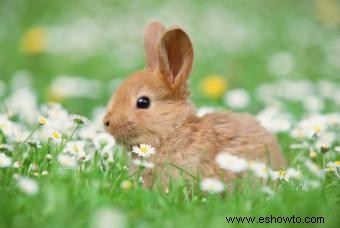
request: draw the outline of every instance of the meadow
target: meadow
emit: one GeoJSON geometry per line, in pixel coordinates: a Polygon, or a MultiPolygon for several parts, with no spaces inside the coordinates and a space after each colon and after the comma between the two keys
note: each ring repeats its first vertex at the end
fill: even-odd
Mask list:
{"type": "MultiPolygon", "coordinates": [[[[292,1],[263,0],[169,1],[88,1],[0,0],[0,227],[233,227],[259,226],[272,227],[336,227],[339,223],[340,197],[340,4],[337,0],[292,1]],[[118,144],[103,128],[102,119],[110,96],[129,74],[144,67],[143,27],[154,18],[169,26],[176,24],[185,28],[192,40],[195,52],[195,64],[190,78],[191,100],[197,107],[199,116],[214,111],[248,112],[256,116],[260,123],[277,136],[287,163],[286,170],[274,170],[259,162],[247,162],[237,157],[226,157],[228,165],[216,159],[221,170],[245,174],[245,178],[228,183],[218,179],[204,176],[190,180],[169,180],[169,187],[165,189],[157,183],[152,189],[145,188],[140,173],[154,166],[146,160],[131,160],[131,153],[139,154],[143,145],[136,145],[133,151],[118,144]],[[231,223],[228,218],[255,217],[254,224],[240,221],[231,223]],[[273,217],[293,217],[301,218],[293,221],[273,223],[273,217]],[[131,166],[139,166],[139,172],[131,174],[131,166]],[[264,223],[259,222],[262,216],[264,223]]],[[[153,157],[152,145],[146,145],[144,149],[153,157]]]]}

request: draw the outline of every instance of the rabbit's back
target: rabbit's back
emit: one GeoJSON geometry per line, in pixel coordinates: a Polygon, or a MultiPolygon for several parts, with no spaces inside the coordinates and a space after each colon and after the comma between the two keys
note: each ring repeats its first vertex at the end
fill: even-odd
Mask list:
{"type": "Polygon", "coordinates": [[[215,149],[216,154],[222,151],[250,160],[256,160],[264,162],[275,168],[279,168],[284,166],[284,161],[276,137],[259,124],[255,117],[245,113],[238,113],[229,112],[225,113],[215,113],[209,114],[203,117],[203,121],[209,122],[213,127],[216,137],[217,145],[215,149]]]}
{"type": "MultiPolygon", "coordinates": [[[[284,167],[284,160],[281,154],[279,146],[275,136],[262,127],[255,118],[248,114],[235,113],[231,112],[225,112],[223,113],[213,113],[205,115],[201,118],[194,116],[190,119],[185,124],[174,131],[171,137],[165,139],[157,149],[159,150],[158,156],[153,157],[153,161],[159,169],[166,177],[170,176],[174,177],[178,175],[178,171],[168,164],[173,164],[193,174],[197,174],[203,176],[218,176],[221,171],[216,162],[216,156],[223,151],[248,160],[261,161],[268,164],[276,169],[284,167]]],[[[231,173],[226,179],[232,179],[236,177],[231,173]]]]}

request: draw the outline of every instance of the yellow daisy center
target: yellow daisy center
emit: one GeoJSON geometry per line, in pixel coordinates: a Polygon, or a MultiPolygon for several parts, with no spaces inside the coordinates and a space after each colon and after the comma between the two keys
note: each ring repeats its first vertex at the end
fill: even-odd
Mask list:
{"type": "Polygon", "coordinates": [[[77,146],[73,146],[73,150],[76,152],[79,152],[79,150],[77,146]]]}
{"type": "Polygon", "coordinates": [[[316,133],[320,133],[321,131],[321,127],[317,125],[313,127],[313,129],[315,132],[316,133]]]}
{"type": "Polygon", "coordinates": [[[141,148],[140,146],[140,151],[143,153],[147,153],[148,152],[148,148],[144,146],[142,146],[141,148]]]}
{"type": "Polygon", "coordinates": [[[279,176],[284,177],[286,175],[286,171],[285,170],[281,170],[279,171],[278,172],[279,176]]]}
{"type": "Polygon", "coordinates": [[[56,139],[60,139],[60,134],[57,132],[53,132],[52,135],[52,137],[56,139]]]}

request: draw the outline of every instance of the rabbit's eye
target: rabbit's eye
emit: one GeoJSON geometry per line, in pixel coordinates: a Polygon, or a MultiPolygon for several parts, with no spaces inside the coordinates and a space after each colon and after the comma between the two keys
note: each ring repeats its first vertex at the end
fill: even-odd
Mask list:
{"type": "Polygon", "coordinates": [[[144,109],[148,108],[150,105],[150,99],[148,97],[144,96],[143,96],[137,99],[137,108],[144,109]]]}

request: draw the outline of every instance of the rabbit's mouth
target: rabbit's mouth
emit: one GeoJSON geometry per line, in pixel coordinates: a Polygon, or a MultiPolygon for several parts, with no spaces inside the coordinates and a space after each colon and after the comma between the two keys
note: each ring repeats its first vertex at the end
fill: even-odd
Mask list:
{"type": "Polygon", "coordinates": [[[118,143],[127,144],[129,144],[132,140],[133,142],[133,138],[137,137],[137,136],[136,132],[132,126],[127,124],[126,125],[122,125],[121,124],[114,126],[109,126],[111,127],[107,128],[108,133],[109,133],[116,139],[118,143]]]}

